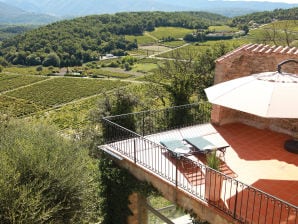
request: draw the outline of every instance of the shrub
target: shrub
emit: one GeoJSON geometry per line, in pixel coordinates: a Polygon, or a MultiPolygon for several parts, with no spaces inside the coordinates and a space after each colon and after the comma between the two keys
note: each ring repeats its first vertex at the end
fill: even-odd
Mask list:
{"type": "Polygon", "coordinates": [[[36,71],[40,72],[44,69],[43,68],[41,65],[36,67],[36,71]]]}
{"type": "Polygon", "coordinates": [[[0,162],[1,166],[0,179],[0,223],[73,223],[94,222],[98,221],[97,218],[98,188],[96,180],[96,166],[87,154],[87,151],[75,144],[58,136],[55,131],[43,125],[35,125],[29,126],[24,123],[3,121],[0,124],[0,162]]]}

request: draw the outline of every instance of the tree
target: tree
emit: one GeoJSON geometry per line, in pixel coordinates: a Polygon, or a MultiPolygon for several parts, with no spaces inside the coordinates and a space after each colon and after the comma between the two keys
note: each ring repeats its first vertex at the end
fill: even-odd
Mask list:
{"type": "Polygon", "coordinates": [[[26,59],[26,64],[30,66],[39,65],[41,64],[41,61],[40,57],[39,57],[35,54],[31,54],[27,56],[26,59]]]}
{"type": "Polygon", "coordinates": [[[195,91],[198,85],[198,80],[201,76],[196,71],[195,61],[192,53],[188,51],[188,55],[187,59],[180,59],[182,58],[179,51],[175,51],[177,52],[172,54],[172,58],[175,60],[167,60],[163,65],[159,66],[158,70],[156,71],[155,75],[150,77],[149,81],[156,83],[160,85],[170,93],[171,103],[175,106],[190,103],[190,98],[195,91]]]}
{"type": "Polygon", "coordinates": [[[43,66],[47,66],[45,67],[52,66],[59,67],[60,65],[60,60],[59,56],[55,53],[50,53],[44,60],[43,62],[43,66]]]}
{"type": "Polygon", "coordinates": [[[260,41],[265,44],[269,43],[273,43],[275,45],[282,45],[291,46],[292,43],[295,39],[295,35],[293,29],[296,25],[297,23],[298,22],[289,20],[284,20],[286,21],[281,21],[270,23],[272,24],[267,25],[267,27],[263,28],[261,34],[261,39],[260,41]]]}
{"type": "Polygon", "coordinates": [[[0,65],[5,66],[9,65],[8,64],[8,63],[5,58],[4,58],[0,56],[0,65]]]}
{"type": "Polygon", "coordinates": [[[97,169],[96,165],[88,155],[88,151],[80,146],[79,142],[73,142],[63,139],[58,135],[56,131],[47,126],[38,124],[33,125],[18,121],[11,121],[3,116],[0,123],[0,162],[1,166],[0,179],[0,223],[85,223],[89,222],[93,223],[98,222],[98,194],[97,169]]]}

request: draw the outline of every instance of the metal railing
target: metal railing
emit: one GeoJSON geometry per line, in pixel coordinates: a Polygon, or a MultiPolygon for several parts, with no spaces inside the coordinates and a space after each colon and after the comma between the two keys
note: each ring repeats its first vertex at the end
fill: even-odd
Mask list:
{"type": "Polygon", "coordinates": [[[255,188],[213,169],[201,163],[191,160],[186,157],[174,158],[169,154],[166,148],[145,138],[144,136],[191,125],[208,123],[210,115],[210,105],[201,103],[197,104],[186,105],[155,111],[147,111],[136,113],[107,117],[103,119],[104,134],[107,144],[135,163],[153,172],[171,183],[177,187],[187,192],[195,197],[208,203],[242,223],[279,223],[298,224],[298,207],[290,204],[267,193],[255,188]]]}

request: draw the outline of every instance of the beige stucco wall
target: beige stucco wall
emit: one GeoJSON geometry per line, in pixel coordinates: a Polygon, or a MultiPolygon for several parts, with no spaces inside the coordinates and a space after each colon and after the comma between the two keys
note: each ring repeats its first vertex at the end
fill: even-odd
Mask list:
{"type": "MultiPolygon", "coordinates": [[[[234,51],[216,61],[215,77],[214,84],[249,75],[269,71],[277,71],[277,65],[281,62],[288,59],[294,59],[298,60],[297,50],[288,48],[278,47],[272,47],[260,45],[251,45],[249,46],[245,46],[234,51]]],[[[267,128],[271,130],[288,134],[294,134],[293,128],[298,126],[298,119],[272,119],[259,117],[246,113],[219,106],[214,105],[211,117],[212,122],[219,125],[227,123],[240,122],[259,128],[267,128]]],[[[298,64],[294,63],[288,63],[282,66],[282,71],[298,74],[298,64]]],[[[298,96],[293,96],[293,103],[298,103],[298,96]]]]}
{"type": "MultiPolygon", "coordinates": [[[[165,181],[154,174],[149,172],[133,163],[126,160],[116,161],[120,166],[126,169],[138,179],[141,181],[145,181],[151,184],[168,200],[183,208],[185,210],[192,211],[196,214],[202,219],[207,221],[212,224],[226,224],[239,223],[228,216],[224,213],[202,201],[199,200],[180,190],[172,184],[165,181]]],[[[141,213],[142,211],[135,209],[139,207],[137,198],[135,194],[131,199],[133,216],[129,217],[128,224],[144,224],[137,221],[139,216],[144,217],[141,213]]]]}

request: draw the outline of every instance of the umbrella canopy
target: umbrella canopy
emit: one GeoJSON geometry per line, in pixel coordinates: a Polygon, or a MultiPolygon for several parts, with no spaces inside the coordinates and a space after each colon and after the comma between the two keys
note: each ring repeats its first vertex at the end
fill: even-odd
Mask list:
{"type": "Polygon", "coordinates": [[[215,85],[206,89],[205,89],[209,102],[234,109],[264,117],[277,118],[298,118],[298,75],[296,74],[284,73],[280,71],[282,65],[288,62],[298,62],[292,59],[279,63],[277,72],[266,72],[235,79],[215,85]]]}

